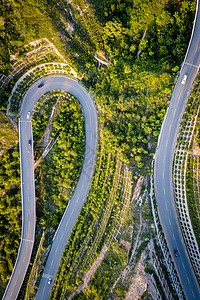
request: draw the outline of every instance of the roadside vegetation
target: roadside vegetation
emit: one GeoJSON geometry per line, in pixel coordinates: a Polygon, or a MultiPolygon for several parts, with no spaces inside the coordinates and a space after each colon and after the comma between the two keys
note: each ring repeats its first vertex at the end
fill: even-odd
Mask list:
{"type": "Polygon", "coordinates": [[[1,287],[0,291],[0,295],[2,295],[2,289],[4,289],[9,278],[12,272],[13,267],[16,260],[17,255],[20,242],[21,232],[21,197],[20,176],[19,155],[19,151],[18,144],[9,149],[6,149],[2,155],[0,161],[0,285],[1,287]]]}
{"type": "Polygon", "coordinates": [[[197,78],[197,83],[191,95],[185,115],[183,126],[183,128],[187,121],[193,117],[197,118],[196,124],[192,139],[192,142],[190,146],[188,158],[187,162],[186,179],[186,189],[189,212],[193,228],[199,248],[200,248],[200,221],[199,223],[200,215],[200,157],[200,126],[199,103],[199,93],[200,75],[197,78]]]}
{"type": "Polygon", "coordinates": [[[36,186],[37,208],[38,224],[42,225],[43,229],[51,227],[55,229],[58,225],[69,200],[79,178],[83,160],[85,145],[84,120],[81,108],[77,99],[68,93],[60,91],[53,91],[42,96],[33,113],[33,119],[32,117],[35,157],[36,160],[40,158],[45,149],[49,151],[47,156],[41,159],[40,168],[36,169],[36,186]]]}
{"type": "Polygon", "coordinates": [[[189,209],[190,216],[192,224],[193,229],[195,234],[199,249],[200,247],[200,225],[199,221],[200,217],[199,193],[200,187],[200,182],[199,175],[200,177],[199,170],[199,157],[200,156],[196,157],[189,156],[187,164],[187,174],[186,172],[187,180],[187,184],[186,182],[187,190],[187,197],[189,209]]]}
{"type": "Polygon", "coordinates": [[[20,176],[19,159],[18,136],[10,121],[3,112],[0,112],[0,298],[2,298],[4,289],[7,281],[11,273],[17,256],[21,233],[21,197],[20,176]]]}
{"type": "Polygon", "coordinates": [[[9,101],[10,101],[10,106],[9,113],[13,113],[17,114],[19,110],[23,97],[32,84],[42,77],[55,74],[59,74],[70,75],[70,67],[65,64],[53,63],[44,63],[44,64],[37,67],[36,67],[30,71],[29,72],[26,77],[21,80],[12,94],[9,101]]]}
{"type": "MultiPolygon", "coordinates": [[[[125,196],[126,182],[123,177],[124,173],[124,166],[120,160],[120,152],[115,157],[106,151],[106,144],[101,144],[101,145],[98,151],[98,159],[96,163],[96,170],[93,176],[93,179],[89,194],[70,237],[63,255],[59,271],[56,278],[56,284],[52,295],[52,299],[58,299],[63,296],[69,296],[74,287],[81,283],[81,279],[84,273],[89,270],[90,267],[99,254],[104,244],[109,247],[115,235],[120,223],[123,223],[121,212],[125,203],[126,198],[125,196]]],[[[129,183],[132,187],[132,179],[130,176],[129,183]]],[[[128,196],[130,201],[131,193],[128,196]]],[[[128,204],[126,211],[127,213],[128,204]]]]}
{"type": "Polygon", "coordinates": [[[44,76],[50,74],[57,72],[58,73],[65,73],[71,69],[68,65],[61,65],[55,62],[63,62],[63,58],[59,56],[55,53],[54,49],[50,43],[43,39],[29,44],[20,49],[19,48],[19,52],[12,56],[12,71],[7,77],[2,75],[0,87],[1,92],[0,105],[0,109],[6,110],[9,98],[11,96],[10,103],[10,108],[9,112],[14,113],[18,113],[21,101],[26,91],[35,81],[44,76]],[[15,84],[20,77],[21,80],[17,87],[11,94],[11,92],[15,84]],[[25,72],[31,69],[33,70],[26,75],[22,80],[21,77],[25,72]],[[33,68],[39,64],[43,64],[42,66],[33,68]],[[48,62],[54,62],[52,65],[48,64],[48,62]],[[34,44],[34,46],[30,45],[34,44]],[[24,51],[20,51],[21,49],[24,51]]]}
{"type": "MultiPolygon", "coordinates": [[[[128,291],[133,277],[135,269],[139,261],[142,252],[145,258],[142,263],[147,267],[152,268],[152,261],[149,255],[149,250],[145,250],[154,236],[154,231],[152,227],[153,220],[147,194],[147,190],[143,188],[142,195],[138,192],[133,194],[132,189],[136,181],[132,177],[132,172],[125,173],[125,165],[120,166],[119,162],[112,163],[112,156],[104,158],[101,154],[106,152],[106,144],[100,148],[99,159],[96,164],[96,171],[87,201],[84,206],[69,240],[62,258],[60,268],[56,277],[51,299],[59,299],[63,297],[70,299],[104,299],[108,297],[116,297],[123,300],[128,291]],[[113,190],[116,188],[121,189],[119,201],[117,195],[113,195],[113,190]],[[120,175],[123,179],[122,187],[119,180],[117,185],[116,178],[120,175]],[[115,199],[114,206],[110,200],[111,194],[115,199]],[[109,210],[110,215],[105,224],[106,216],[109,210]],[[111,188],[106,193],[103,187],[111,188]],[[127,195],[123,198],[125,190],[127,195]],[[98,202],[95,200],[98,194],[98,202]],[[109,178],[110,183],[106,184],[107,183],[109,178]],[[123,215],[120,213],[124,210],[123,215]],[[125,178],[129,178],[128,182],[125,178]]],[[[118,159],[121,155],[118,153],[118,159]]]]}
{"type": "Polygon", "coordinates": [[[35,1],[31,0],[15,1],[10,2],[1,0],[0,3],[0,10],[1,14],[0,25],[0,42],[0,73],[7,75],[11,70],[10,54],[15,54],[16,50],[20,50],[20,54],[27,51],[22,47],[30,42],[31,42],[40,38],[47,37],[54,38],[54,42],[59,41],[57,37],[57,33],[54,29],[52,25],[50,15],[49,17],[50,11],[48,8],[47,2],[43,0],[41,1],[37,0],[35,1]]]}
{"type": "Polygon", "coordinates": [[[14,130],[13,126],[10,121],[5,115],[4,113],[0,111],[0,154],[1,156],[4,152],[6,150],[17,144],[18,140],[18,135],[16,131],[14,130]]]}

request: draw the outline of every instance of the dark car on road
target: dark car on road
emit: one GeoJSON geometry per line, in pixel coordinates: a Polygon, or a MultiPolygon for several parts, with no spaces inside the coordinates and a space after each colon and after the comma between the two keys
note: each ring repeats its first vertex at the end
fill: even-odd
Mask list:
{"type": "Polygon", "coordinates": [[[42,83],[38,85],[38,88],[40,88],[44,86],[44,83],[42,83]]]}
{"type": "Polygon", "coordinates": [[[31,147],[32,143],[31,138],[28,142],[31,147]]]}
{"type": "Polygon", "coordinates": [[[180,256],[180,255],[177,249],[175,249],[174,252],[174,254],[176,258],[180,256]]]}

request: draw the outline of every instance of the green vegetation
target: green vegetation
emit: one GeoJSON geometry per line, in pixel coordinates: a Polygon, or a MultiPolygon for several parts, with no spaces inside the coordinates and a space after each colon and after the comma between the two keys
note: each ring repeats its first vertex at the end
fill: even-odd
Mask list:
{"type": "Polygon", "coordinates": [[[101,109],[100,117],[103,124],[105,135],[110,142],[111,147],[120,148],[132,166],[136,166],[140,169],[148,163],[148,159],[155,150],[155,146],[167,105],[173,82],[174,74],[179,68],[177,67],[183,59],[187,45],[186,41],[189,41],[190,32],[188,20],[193,17],[196,3],[190,4],[183,0],[180,6],[176,1],[168,3],[168,1],[148,1],[150,3],[134,1],[132,7],[130,3],[127,9],[123,9],[126,7],[125,1],[120,1],[120,4],[116,4],[115,1],[106,1],[106,9],[105,18],[107,21],[104,28],[104,34],[102,38],[104,41],[104,48],[111,58],[113,64],[98,75],[97,83],[94,88],[97,92],[96,99],[101,109]],[[140,43],[142,32],[148,28],[148,30],[144,39],[140,43]],[[141,53],[138,59],[136,55],[138,49],[141,49],[141,53]],[[142,17],[143,11],[148,12],[142,17]]]}
{"type": "Polygon", "coordinates": [[[144,57],[149,58],[155,58],[161,60],[161,62],[181,62],[186,50],[187,44],[190,37],[190,30],[194,17],[194,13],[196,6],[196,1],[175,1],[162,0],[158,2],[153,0],[143,1],[133,0],[135,1],[119,1],[119,2],[109,0],[103,1],[105,12],[104,14],[106,23],[105,24],[103,40],[104,40],[108,51],[112,58],[120,55],[127,60],[134,58],[136,49],[141,49],[144,57]],[[146,36],[141,42],[141,37],[145,29],[149,29],[146,36]]]}
{"type": "MultiPolygon", "coordinates": [[[[200,178],[199,167],[200,159],[199,161],[200,147],[200,126],[199,103],[199,92],[200,76],[198,76],[196,80],[197,82],[189,100],[188,99],[188,104],[185,115],[183,121],[182,127],[184,131],[184,129],[187,121],[193,119],[197,116],[197,120],[192,140],[189,150],[187,163],[186,178],[186,191],[188,207],[191,220],[193,228],[197,241],[199,248],[200,246],[200,225],[199,221],[200,211],[199,203],[200,195],[200,178]]],[[[180,138],[180,142],[184,145],[184,140],[180,138]]]]}
{"type": "MultiPolygon", "coordinates": [[[[124,165],[119,161],[120,153],[117,154],[118,159],[115,158],[106,151],[107,145],[105,144],[101,144],[98,154],[98,158],[96,164],[96,172],[94,173],[91,188],[87,199],[80,214],[77,222],[67,243],[66,249],[63,254],[62,260],[59,271],[56,278],[56,285],[52,295],[52,297],[58,299],[64,295],[69,295],[71,290],[80,283],[83,275],[89,268],[101,251],[101,249],[104,244],[108,247],[112,242],[114,236],[117,235],[117,231],[123,223],[126,215],[131,195],[131,177],[124,168],[124,165]]],[[[125,253],[121,254],[125,257],[125,253]]]]}
{"type": "Polygon", "coordinates": [[[59,282],[59,286],[57,285],[53,294],[56,299],[65,293],[73,287],[75,283],[79,284],[81,276],[80,272],[89,268],[94,259],[101,249],[102,245],[107,240],[107,235],[105,232],[105,228],[110,228],[109,224],[115,216],[117,217],[119,212],[116,209],[120,202],[121,179],[119,177],[121,170],[121,164],[116,166],[116,161],[103,149],[101,149],[101,154],[96,164],[96,169],[87,201],[84,205],[79,216],[76,224],[68,241],[64,252],[60,269],[55,282],[59,282]],[[105,211],[108,211],[108,217],[111,217],[103,220],[105,211]],[[116,180],[116,185],[113,190],[113,181],[116,180]],[[113,195],[113,191],[117,196],[113,195]]]}
{"type": "Polygon", "coordinates": [[[95,273],[94,277],[93,278],[90,282],[87,289],[85,290],[85,294],[90,297],[94,297],[96,293],[99,297],[99,299],[106,299],[113,285],[119,276],[122,270],[122,268],[124,268],[126,264],[126,253],[123,249],[123,248],[119,246],[119,243],[115,242],[113,242],[112,247],[111,245],[110,250],[106,255],[100,266],[95,273]]]}
{"type": "Polygon", "coordinates": [[[199,162],[199,157],[195,157],[189,156],[187,163],[186,181],[186,185],[187,197],[189,209],[190,216],[193,228],[197,241],[199,248],[200,246],[200,228],[199,217],[200,213],[199,202],[199,192],[200,182],[199,175],[200,177],[199,170],[199,166],[200,160],[199,162]]]}
{"type": "Polygon", "coordinates": [[[20,241],[21,229],[21,195],[20,180],[19,159],[18,136],[10,121],[3,112],[0,112],[0,183],[0,299],[3,295],[3,291],[10,276],[16,259],[20,241]]]}
{"type": "Polygon", "coordinates": [[[16,144],[18,140],[18,136],[12,125],[8,119],[4,114],[3,112],[0,112],[0,155],[2,155],[5,150],[8,149],[16,144]]]}
{"type": "MultiPolygon", "coordinates": [[[[123,157],[118,153],[116,153],[116,158],[108,153],[108,147],[107,142],[103,141],[98,152],[98,159],[96,163],[96,170],[94,174],[91,188],[87,200],[80,214],[76,224],[68,241],[62,259],[59,271],[56,277],[56,282],[53,289],[52,299],[59,299],[62,297],[67,297],[76,289],[84,275],[90,268],[101,251],[102,247],[105,246],[109,249],[105,256],[105,258],[95,273],[93,278],[83,293],[77,295],[72,299],[85,299],[99,297],[98,299],[104,299],[110,295],[110,290],[120,274],[127,264],[127,252],[119,240],[124,239],[131,245],[132,238],[137,236],[138,219],[140,221],[140,216],[137,217],[139,204],[132,214],[129,207],[132,193],[132,176],[124,171],[125,166],[118,161],[123,157]],[[130,225],[132,228],[133,218],[135,225],[130,234],[130,225]],[[127,216],[128,210],[131,215],[127,216]],[[118,241],[116,243],[116,236],[118,241]]],[[[136,253],[135,264],[139,259],[141,254],[144,250],[149,241],[151,234],[150,226],[152,221],[148,201],[143,206],[142,219],[146,220],[144,223],[141,237],[141,242],[136,253]]],[[[114,294],[118,296],[123,296],[127,288],[120,284],[114,294]]]]}
{"type": "MultiPolygon", "coordinates": [[[[11,68],[10,54],[15,54],[18,49],[21,55],[22,54],[33,49],[32,46],[28,46],[27,49],[21,48],[25,45],[35,40],[41,39],[45,37],[49,39],[59,50],[73,65],[81,70],[86,61],[91,59],[93,55],[95,46],[98,40],[100,24],[96,18],[93,18],[93,22],[86,22],[91,25],[86,27],[75,19],[79,14],[78,11],[74,11],[73,7],[62,0],[58,5],[57,1],[36,0],[25,0],[19,1],[15,0],[11,2],[0,0],[0,7],[0,74],[2,73],[7,75],[10,72],[11,68]],[[68,27],[71,23],[74,29],[72,36],[69,32],[68,27]],[[83,53],[80,57],[75,53],[83,53]]],[[[89,7],[94,17],[94,9],[89,7]]]]}
{"type": "MultiPolygon", "coordinates": [[[[103,124],[105,137],[110,141],[110,148],[122,149],[125,158],[134,166],[143,167],[150,153],[154,153],[156,147],[151,145],[156,142],[164,115],[168,99],[167,95],[170,91],[169,86],[171,78],[170,74],[158,71],[159,67],[155,65],[150,66],[143,62],[143,68],[140,62],[129,68],[129,76],[123,72],[123,63],[117,61],[116,66],[109,67],[105,80],[102,74],[101,90],[97,94],[96,99],[101,108],[101,120],[103,124]]],[[[97,86],[100,88],[100,84],[97,86]]]]}
{"type": "Polygon", "coordinates": [[[35,109],[32,120],[33,128],[35,153],[36,159],[39,158],[47,144],[53,147],[45,159],[41,161],[41,168],[36,173],[37,182],[36,183],[37,209],[38,220],[44,228],[52,226],[56,229],[59,222],[75,187],[79,177],[83,159],[84,151],[84,143],[85,139],[84,132],[84,121],[81,108],[77,99],[68,93],[57,91],[53,91],[43,95],[35,109]],[[53,115],[50,120],[49,118],[53,110],[53,115]],[[46,140],[48,135],[50,139],[46,140]]]}
{"type": "MultiPolygon", "coordinates": [[[[53,27],[49,15],[50,12],[48,8],[47,2],[44,0],[40,1],[38,0],[34,1],[32,0],[14,1],[10,2],[1,0],[0,3],[0,12],[1,17],[0,22],[0,38],[0,73],[8,74],[11,66],[10,61],[9,55],[15,53],[19,49],[26,44],[39,38],[48,37],[53,38],[58,41],[56,37],[56,32],[53,27]]],[[[23,53],[23,47],[20,51],[23,53]]]]}
{"type": "Polygon", "coordinates": [[[20,241],[21,231],[21,191],[20,184],[19,151],[18,146],[16,146],[4,151],[1,157],[0,164],[0,195],[1,199],[0,204],[0,282],[6,283],[12,271],[17,255],[20,241]]]}
{"type": "Polygon", "coordinates": [[[36,81],[42,77],[49,75],[56,74],[65,74],[69,75],[70,71],[70,67],[66,65],[64,65],[57,63],[52,64],[48,63],[44,64],[46,65],[36,67],[33,71],[28,73],[26,77],[21,80],[17,86],[10,99],[10,108],[9,112],[14,113],[18,113],[21,102],[22,99],[29,87],[36,81]]]}
{"type": "MultiPolygon", "coordinates": [[[[5,85],[3,82],[2,88],[0,106],[1,110],[6,110],[8,102],[10,96],[10,108],[9,112],[14,113],[18,113],[21,102],[21,100],[29,87],[36,81],[40,78],[54,73],[62,73],[66,74],[70,71],[70,67],[66,65],[66,66],[60,64],[55,62],[60,62],[64,61],[54,53],[50,53],[54,50],[47,48],[41,46],[40,51],[33,51],[32,56],[30,51],[28,57],[22,56],[20,60],[13,65],[14,71],[9,75],[13,77],[11,81],[9,76],[5,79],[10,81],[5,85]],[[38,64],[42,64],[42,63],[46,65],[36,67],[25,77],[19,82],[16,89],[12,93],[10,92],[13,88],[16,81],[27,71],[31,68],[38,64]],[[54,64],[47,63],[50,62],[54,61],[54,64]]],[[[42,41],[39,45],[43,45],[42,41]]]]}

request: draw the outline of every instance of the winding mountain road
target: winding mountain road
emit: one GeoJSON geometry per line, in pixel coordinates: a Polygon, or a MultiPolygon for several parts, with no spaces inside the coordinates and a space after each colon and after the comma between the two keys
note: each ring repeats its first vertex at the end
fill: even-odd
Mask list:
{"type": "Polygon", "coordinates": [[[178,275],[187,299],[191,300],[193,299],[200,300],[200,289],[191,265],[179,226],[176,211],[174,200],[174,195],[172,181],[172,166],[177,136],[182,115],[184,111],[190,91],[192,87],[195,78],[198,72],[200,63],[200,20],[199,3],[197,3],[196,20],[193,28],[193,32],[183,65],[181,70],[180,75],[173,92],[170,105],[163,124],[155,157],[154,177],[155,183],[155,193],[158,206],[158,211],[160,219],[171,255],[174,261],[178,275]],[[174,249],[178,249],[180,256],[176,258],[174,254],[174,249]],[[181,83],[184,75],[187,75],[187,79],[185,84],[181,83]]]}
{"type": "Polygon", "coordinates": [[[8,300],[16,299],[20,290],[22,284],[29,264],[34,241],[35,227],[35,198],[34,173],[33,142],[30,146],[29,140],[33,141],[32,134],[32,128],[28,112],[32,112],[35,104],[44,93],[56,89],[69,92],[77,98],[82,108],[85,124],[85,135],[86,139],[85,146],[85,154],[81,174],[74,193],[66,209],[56,233],[54,239],[45,267],[37,295],[37,299],[48,299],[53,285],[54,277],[58,269],[61,257],[72,229],[76,222],[79,213],[87,197],[91,182],[96,160],[96,152],[98,141],[98,122],[96,108],[90,96],[84,88],[75,79],[62,75],[53,75],[42,78],[31,86],[24,97],[19,120],[20,155],[21,163],[22,208],[22,229],[21,242],[17,259],[13,272],[4,294],[3,299],[8,300]],[[49,286],[48,279],[52,277],[52,282],[49,286]],[[44,83],[44,87],[38,88],[40,83],[44,83]]]}

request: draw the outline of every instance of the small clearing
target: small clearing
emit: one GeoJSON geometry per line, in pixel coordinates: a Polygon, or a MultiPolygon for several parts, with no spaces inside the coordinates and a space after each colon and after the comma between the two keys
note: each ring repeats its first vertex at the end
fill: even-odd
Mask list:
{"type": "Polygon", "coordinates": [[[139,261],[135,269],[135,275],[132,280],[131,284],[127,293],[125,297],[125,300],[132,300],[141,299],[142,296],[144,292],[148,289],[148,291],[151,295],[153,300],[154,299],[157,299],[157,293],[152,281],[151,276],[151,275],[146,273],[144,270],[144,265],[145,253],[143,252],[139,261]]]}

